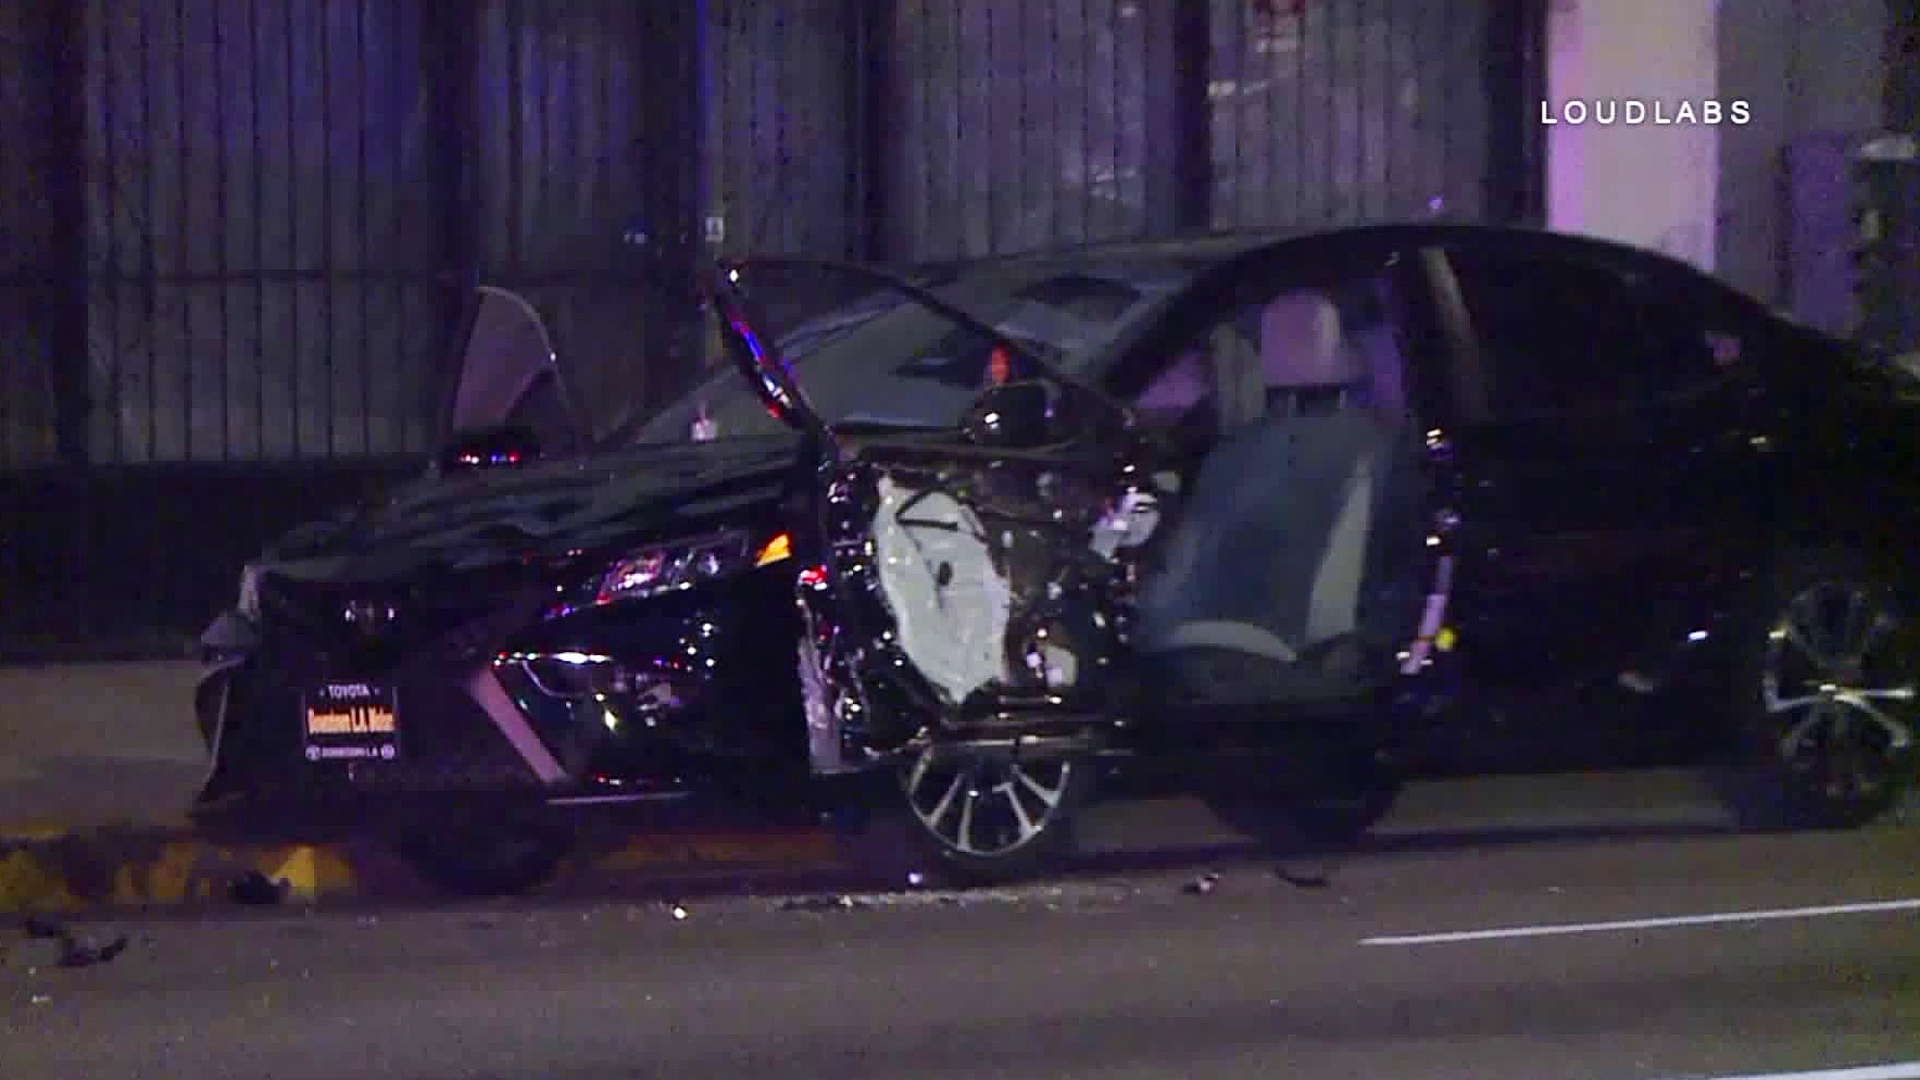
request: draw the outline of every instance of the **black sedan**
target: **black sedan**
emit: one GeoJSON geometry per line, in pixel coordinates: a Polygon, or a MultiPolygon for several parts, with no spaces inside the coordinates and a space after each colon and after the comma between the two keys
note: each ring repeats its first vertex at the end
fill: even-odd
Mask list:
{"type": "Polygon", "coordinates": [[[1919,386],[1898,370],[1796,324],[1678,262],[1612,244],[1527,231],[1458,226],[1381,226],[1278,237],[1221,237],[1001,259],[905,277],[839,264],[750,263],[716,276],[711,289],[734,365],[630,431],[590,440],[533,308],[508,292],[480,292],[447,447],[426,476],[379,501],[291,534],[243,571],[238,607],[213,624],[197,710],[214,758],[202,810],[392,813],[426,837],[412,848],[450,880],[498,887],[535,880],[557,857],[554,806],[676,800],[902,799],[934,853],[973,877],[1030,872],[1096,791],[1190,790],[1254,835],[1351,839],[1385,812],[1406,773],[1443,751],[1501,740],[1561,749],[1626,724],[1634,740],[1701,754],[1747,821],[1769,825],[1858,825],[1889,808],[1911,775],[1919,386]],[[771,320],[793,283],[833,284],[834,304],[771,320]]]}

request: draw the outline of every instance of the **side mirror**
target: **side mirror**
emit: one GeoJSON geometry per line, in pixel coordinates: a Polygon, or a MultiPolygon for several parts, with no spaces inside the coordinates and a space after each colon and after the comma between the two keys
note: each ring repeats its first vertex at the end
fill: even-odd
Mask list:
{"type": "Polygon", "coordinates": [[[1038,380],[1025,380],[997,385],[982,393],[962,420],[962,428],[968,438],[977,445],[1009,449],[1028,448],[1043,445],[1053,440],[1055,433],[1055,397],[1046,383],[1038,380]]]}
{"type": "Polygon", "coordinates": [[[538,460],[542,455],[542,449],[533,428],[522,425],[503,425],[456,434],[435,456],[434,465],[438,472],[449,473],[513,466],[538,460]]]}

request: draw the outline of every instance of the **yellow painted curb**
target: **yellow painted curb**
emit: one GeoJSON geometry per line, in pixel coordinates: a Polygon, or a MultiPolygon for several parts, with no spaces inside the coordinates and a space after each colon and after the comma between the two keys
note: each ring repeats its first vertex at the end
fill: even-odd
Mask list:
{"type": "MultiPolygon", "coordinates": [[[[72,914],[95,909],[129,909],[227,903],[230,884],[253,873],[286,885],[285,898],[299,903],[368,895],[377,888],[355,864],[345,844],[217,843],[184,829],[122,826],[56,833],[0,828],[0,915],[33,913],[72,914]]],[[[579,879],[719,868],[824,867],[837,863],[841,854],[834,838],[822,830],[750,832],[680,832],[634,835],[615,848],[579,852],[561,871],[564,878],[579,879]]]]}
{"type": "Polygon", "coordinates": [[[105,819],[76,826],[73,820],[50,819],[42,820],[12,821],[0,827],[0,849],[8,849],[23,843],[58,840],[79,834],[94,834],[112,831],[157,835],[171,833],[190,834],[193,830],[192,820],[184,815],[154,818],[143,817],[137,822],[105,819]]]}
{"type": "Polygon", "coordinates": [[[50,840],[10,840],[0,847],[0,913],[50,912],[72,913],[92,908],[130,908],[178,905],[225,899],[227,887],[235,880],[255,871],[273,881],[286,881],[288,898],[310,901],[357,892],[360,885],[348,860],[339,848],[296,844],[219,845],[188,835],[109,831],[69,834],[50,840]]]}
{"type": "Polygon", "coordinates": [[[0,856],[0,912],[15,913],[38,911],[69,912],[87,907],[86,901],[74,895],[56,867],[32,851],[16,849],[0,856]]]}

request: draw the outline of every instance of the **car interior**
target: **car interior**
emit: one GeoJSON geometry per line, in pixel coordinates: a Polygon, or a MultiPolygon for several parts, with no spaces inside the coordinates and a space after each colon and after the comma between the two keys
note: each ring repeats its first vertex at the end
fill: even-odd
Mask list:
{"type": "Polygon", "coordinates": [[[1361,695],[1391,672],[1391,655],[1412,636],[1419,588],[1402,588],[1419,557],[1418,462],[1410,442],[1397,346],[1390,323],[1380,320],[1364,337],[1347,333],[1341,306],[1328,291],[1300,290],[1280,294],[1248,314],[1212,327],[1204,366],[1185,356],[1141,400],[1167,407],[1204,385],[1219,419],[1219,440],[1194,471],[1140,594],[1142,649],[1170,678],[1152,680],[1175,697],[1226,705],[1337,699],[1361,695]]]}

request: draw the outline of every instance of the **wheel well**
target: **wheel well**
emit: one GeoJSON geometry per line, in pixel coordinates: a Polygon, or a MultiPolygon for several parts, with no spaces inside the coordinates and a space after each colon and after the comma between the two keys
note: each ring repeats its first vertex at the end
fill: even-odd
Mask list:
{"type": "Polygon", "coordinates": [[[1781,507],[1781,528],[1774,549],[1774,564],[1793,554],[1814,551],[1842,552],[1865,559],[1867,571],[1894,589],[1904,614],[1920,611],[1920,577],[1915,568],[1915,541],[1920,538],[1920,492],[1889,479],[1865,483],[1838,483],[1822,478],[1822,482],[1796,485],[1805,495],[1781,507]]]}

